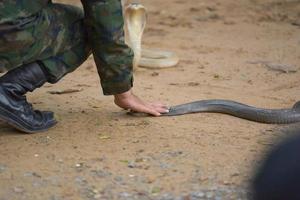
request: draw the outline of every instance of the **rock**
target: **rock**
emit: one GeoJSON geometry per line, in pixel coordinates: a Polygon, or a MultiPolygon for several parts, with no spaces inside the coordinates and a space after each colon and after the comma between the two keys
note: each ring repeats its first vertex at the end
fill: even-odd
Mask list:
{"type": "Polygon", "coordinates": [[[89,166],[87,166],[83,163],[76,163],[75,166],[75,168],[77,172],[81,172],[87,168],[89,166]]]}
{"type": "Polygon", "coordinates": [[[78,163],[74,166],[77,168],[82,167],[83,164],[82,163],[78,163]]]}
{"type": "Polygon", "coordinates": [[[128,164],[128,167],[131,168],[136,168],[137,167],[134,161],[130,161],[128,164]]]}

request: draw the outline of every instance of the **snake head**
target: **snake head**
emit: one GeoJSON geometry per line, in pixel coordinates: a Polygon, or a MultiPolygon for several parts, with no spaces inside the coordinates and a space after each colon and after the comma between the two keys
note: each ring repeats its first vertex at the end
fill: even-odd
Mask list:
{"type": "Polygon", "coordinates": [[[134,7],[138,7],[142,5],[138,3],[131,3],[130,5],[134,7]]]}

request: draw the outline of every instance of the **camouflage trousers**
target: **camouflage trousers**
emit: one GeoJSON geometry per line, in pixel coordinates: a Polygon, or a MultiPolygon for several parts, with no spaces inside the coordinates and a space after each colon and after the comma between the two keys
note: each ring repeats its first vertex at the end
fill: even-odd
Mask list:
{"type": "Polygon", "coordinates": [[[0,28],[0,71],[8,71],[19,66],[33,62],[38,62],[44,65],[50,76],[49,78],[49,82],[54,83],[56,82],[68,73],[73,71],[85,61],[91,52],[90,48],[87,41],[87,34],[84,25],[84,17],[83,10],[77,7],[61,4],[57,4],[49,3],[49,5],[33,16],[21,20],[20,25],[14,25],[13,28],[0,28]]]}

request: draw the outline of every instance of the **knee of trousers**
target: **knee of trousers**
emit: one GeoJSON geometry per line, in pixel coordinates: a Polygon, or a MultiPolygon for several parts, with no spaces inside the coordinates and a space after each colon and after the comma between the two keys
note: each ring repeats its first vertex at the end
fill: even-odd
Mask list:
{"type": "Polygon", "coordinates": [[[90,47],[87,42],[86,43],[80,44],[75,46],[71,49],[62,53],[48,58],[44,60],[40,60],[39,62],[43,65],[47,72],[48,80],[48,82],[53,84],[57,82],[67,74],[72,72],[76,69],[91,55],[91,51],[90,47]]]}
{"type": "Polygon", "coordinates": [[[76,69],[90,54],[90,48],[87,41],[87,36],[83,21],[84,19],[84,14],[82,9],[74,6],[62,4],[48,4],[50,5],[40,12],[39,16],[32,26],[23,30],[6,34],[6,38],[10,38],[10,42],[6,42],[2,37],[0,41],[1,46],[0,51],[0,73],[2,72],[9,71],[24,64],[35,62],[42,63],[52,77],[53,82],[57,81],[66,74],[76,69]]]}
{"type": "Polygon", "coordinates": [[[51,83],[55,83],[59,81],[62,77],[78,68],[89,56],[91,53],[91,49],[88,43],[87,37],[87,33],[85,29],[84,22],[84,15],[82,9],[74,6],[61,4],[53,4],[53,8],[50,8],[49,15],[53,15],[57,19],[61,18],[63,21],[58,23],[54,21],[55,22],[50,23],[55,27],[49,30],[51,31],[55,31],[60,28],[55,28],[56,27],[61,27],[62,30],[57,39],[59,41],[63,41],[60,43],[53,42],[55,43],[49,47],[50,51],[50,55],[46,53],[44,57],[42,52],[42,57],[47,59],[38,60],[42,64],[48,73],[48,81],[51,83]],[[56,49],[60,49],[57,52],[56,49]]]}

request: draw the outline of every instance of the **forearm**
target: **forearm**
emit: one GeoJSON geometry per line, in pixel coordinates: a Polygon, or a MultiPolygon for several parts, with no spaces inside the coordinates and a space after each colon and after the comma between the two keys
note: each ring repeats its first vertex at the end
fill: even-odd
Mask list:
{"type": "Polygon", "coordinates": [[[103,91],[105,95],[118,94],[128,91],[132,86],[133,78],[132,70],[133,54],[132,50],[124,43],[124,32],[123,28],[124,22],[122,12],[122,8],[120,0],[81,0],[85,11],[85,21],[94,57],[101,80],[103,91]]]}

